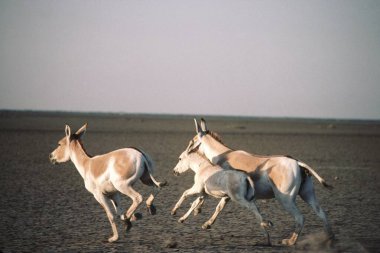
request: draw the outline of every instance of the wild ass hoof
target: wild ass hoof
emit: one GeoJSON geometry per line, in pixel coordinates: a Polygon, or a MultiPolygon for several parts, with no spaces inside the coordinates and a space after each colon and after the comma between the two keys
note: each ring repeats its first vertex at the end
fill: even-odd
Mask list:
{"type": "Polygon", "coordinates": [[[155,215],[156,213],[156,207],[153,205],[147,205],[147,213],[148,211],[151,215],[155,215]]]}
{"type": "Polygon", "coordinates": [[[284,245],[289,246],[291,246],[295,244],[295,241],[291,239],[283,239],[281,243],[284,245]]]}
{"type": "Polygon", "coordinates": [[[176,210],[172,210],[171,213],[172,216],[176,215],[176,210]]]}
{"type": "Polygon", "coordinates": [[[282,244],[285,245],[290,246],[295,245],[296,241],[297,241],[298,235],[297,233],[293,233],[291,237],[288,239],[284,239],[282,240],[282,244]]]}
{"type": "Polygon", "coordinates": [[[184,223],[185,219],[181,218],[177,221],[180,223],[184,223]]]}
{"type": "Polygon", "coordinates": [[[132,224],[130,220],[128,219],[127,218],[124,222],[125,233],[126,232],[127,232],[132,228],[132,224]]]}
{"type": "Polygon", "coordinates": [[[135,213],[131,216],[130,221],[134,221],[141,220],[143,216],[141,213],[135,213]]]}
{"type": "Polygon", "coordinates": [[[266,228],[268,228],[273,227],[273,223],[271,221],[267,221],[265,222],[261,222],[260,226],[261,224],[261,227],[266,228]]]}
{"type": "Polygon", "coordinates": [[[160,182],[158,187],[160,188],[168,185],[167,181],[163,181],[165,182],[160,182]]]}
{"type": "Polygon", "coordinates": [[[211,227],[211,225],[206,223],[202,225],[202,229],[210,229],[211,227]]]}
{"type": "Polygon", "coordinates": [[[194,212],[194,216],[195,216],[201,213],[201,208],[197,209],[195,209],[194,212]]]}
{"type": "Polygon", "coordinates": [[[118,235],[114,235],[108,239],[109,244],[110,243],[114,242],[118,240],[118,235]]]}

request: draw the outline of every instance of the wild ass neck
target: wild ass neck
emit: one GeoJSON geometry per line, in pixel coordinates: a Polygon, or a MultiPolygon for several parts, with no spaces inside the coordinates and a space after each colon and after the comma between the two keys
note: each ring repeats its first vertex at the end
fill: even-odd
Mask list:
{"type": "Polygon", "coordinates": [[[202,140],[203,150],[204,154],[213,164],[217,164],[220,159],[222,159],[221,155],[230,151],[232,150],[210,136],[204,136],[202,140]]]}
{"type": "Polygon", "coordinates": [[[206,167],[211,165],[211,163],[206,159],[200,156],[190,162],[190,166],[188,167],[193,170],[195,174],[200,173],[200,171],[206,167]]]}
{"type": "Polygon", "coordinates": [[[87,162],[90,158],[86,152],[85,151],[82,145],[79,141],[75,140],[70,143],[70,158],[73,163],[82,177],[83,179],[85,175],[85,170],[86,170],[85,166],[86,160],[87,162]]]}

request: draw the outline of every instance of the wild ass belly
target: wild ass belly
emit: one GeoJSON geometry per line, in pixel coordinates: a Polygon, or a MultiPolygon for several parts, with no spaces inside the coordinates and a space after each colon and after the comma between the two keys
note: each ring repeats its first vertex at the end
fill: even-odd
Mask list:
{"type": "Polygon", "coordinates": [[[263,175],[249,175],[252,179],[254,183],[255,193],[255,198],[258,199],[269,199],[274,198],[274,194],[272,185],[268,179],[267,176],[263,175]]]}
{"type": "Polygon", "coordinates": [[[217,198],[220,198],[228,196],[231,192],[235,191],[240,188],[240,187],[244,182],[245,178],[241,175],[237,173],[236,172],[236,171],[227,170],[223,170],[214,174],[208,178],[205,182],[205,192],[210,195],[217,198]]]}
{"type": "Polygon", "coordinates": [[[103,194],[107,195],[111,195],[116,192],[118,191],[115,187],[113,183],[110,181],[105,181],[107,182],[103,182],[100,186],[100,188],[103,194]]]}
{"type": "Polygon", "coordinates": [[[205,191],[207,194],[216,198],[222,198],[228,196],[228,194],[220,188],[219,187],[211,186],[205,186],[205,191]]]}
{"type": "Polygon", "coordinates": [[[99,193],[101,193],[107,195],[112,194],[118,191],[115,187],[111,180],[101,180],[97,179],[99,180],[86,180],[85,182],[85,186],[88,191],[94,194],[99,193]]]}

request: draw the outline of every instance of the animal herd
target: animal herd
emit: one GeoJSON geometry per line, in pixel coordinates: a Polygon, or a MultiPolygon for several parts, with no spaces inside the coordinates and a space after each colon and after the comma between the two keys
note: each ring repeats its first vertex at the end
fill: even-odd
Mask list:
{"type": "MultiPolygon", "coordinates": [[[[178,221],[183,223],[191,213],[199,213],[207,195],[221,199],[210,219],[201,226],[205,229],[210,228],[226,204],[231,200],[244,207],[256,217],[266,238],[267,244],[271,245],[270,235],[267,229],[273,225],[271,221],[263,219],[255,200],[275,198],[295,220],[295,230],[289,238],[281,240],[283,245],[294,245],[303,229],[304,219],[295,202],[297,194],[307,203],[322,220],[328,239],[334,236],[326,214],[319,204],[315,195],[312,178],[313,175],[325,188],[333,188],[309,166],[303,162],[292,157],[279,155],[271,156],[263,156],[248,153],[244,151],[231,149],[222,142],[218,134],[209,130],[203,118],[199,124],[195,118],[196,135],[190,141],[186,149],[180,154],[178,162],[173,171],[176,176],[190,169],[195,173],[193,186],[186,190],[172,209],[170,214],[175,215],[177,210],[185,199],[192,195],[197,195],[190,208],[178,221]]],[[[70,127],[66,125],[64,137],[58,143],[58,147],[48,156],[53,164],[66,162],[71,160],[84,180],[85,188],[91,193],[104,209],[111,225],[113,234],[107,241],[112,243],[120,238],[116,224],[117,217],[124,221],[125,229],[129,230],[132,226],[132,222],[139,218],[135,211],[143,201],[143,196],[133,188],[134,183],[140,179],[143,184],[153,187],[153,191],[145,202],[148,212],[153,215],[157,212],[153,202],[159,191],[167,183],[157,181],[153,176],[154,167],[152,159],[142,150],[133,147],[116,150],[102,155],[90,156],[83,147],[82,138],[86,131],[87,123],[74,133],[70,127]],[[121,209],[120,202],[122,194],[127,195],[133,202],[127,211],[121,209]]]]}

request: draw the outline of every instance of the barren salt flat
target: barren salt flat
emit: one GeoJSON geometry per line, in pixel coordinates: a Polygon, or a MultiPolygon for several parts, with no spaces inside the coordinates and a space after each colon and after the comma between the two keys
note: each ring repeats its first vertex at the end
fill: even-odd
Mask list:
{"type": "MultiPolygon", "coordinates": [[[[197,216],[191,216],[183,225],[176,221],[185,212],[194,198],[188,199],[178,211],[177,216],[171,216],[169,212],[184,190],[192,186],[193,176],[191,171],[179,177],[173,176],[172,171],[179,156],[195,133],[192,117],[141,115],[47,113],[2,111],[0,115],[1,166],[0,189],[0,252],[54,252],[58,251],[103,252],[304,252],[377,252],[380,247],[380,122],[317,120],[286,120],[241,118],[206,117],[210,129],[220,134],[224,142],[232,148],[244,150],[259,154],[289,154],[309,164],[335,188],[331,193],[314,180],[316,194],[322,206],[327,212],[337,239],[330,244],[320,243],[323,232],[323,223],[299,197],[297,203],[305,217],[305,226],[296,247],[284,247],[279,242],[290,235],[294,226],[293,218],[274,200],[256,201],[263,214],[275,224],[270,232],[274,246],[270,247],[259,246],[265,240],[253,215],[243,208],[232,202],[228,204],[210,230],[202,230],[201,226],[212,214],[219,200],[207,198],[202,213],[197,216]],[[58,140],[63,137],[65,123],[76,129],[88,122],[88,129],[83,141],[88,152],[94,156],[119,148],[132,146],[141,148],[151,155],[156,164],[156,178],[162,181],[166,180],[169,185],[162,190],[155,200],[157,215],[150,216],[143,205],[137,210],[144,215],[127,234],[123,234],[118,242],[113,244],[101,242],[111,234],[109,222],[103,210],[90,193],[85,190],[82,179],[72,163],[51,165],[47,156],[56,146],[58,140]]],[[[149,196],[151,189],[137,181],[136,188],[145,198],[149,196]]],[[[128,208],[131,201],[125,196],[122,201],[123,207],[128,208]]],[[[122,227],[119,221],[120,233],[122,227]]]]}

